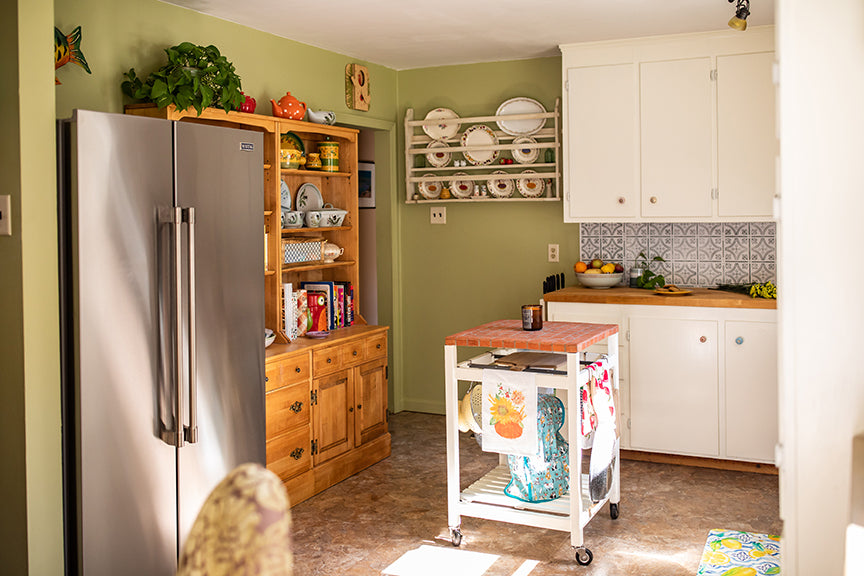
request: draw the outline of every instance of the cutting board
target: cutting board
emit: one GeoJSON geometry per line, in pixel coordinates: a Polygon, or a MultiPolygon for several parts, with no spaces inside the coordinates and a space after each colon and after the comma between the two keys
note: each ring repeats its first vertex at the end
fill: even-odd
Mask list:
{"type": "Polygon", "coordinates": [[[494,364],[498,366],[507,367],[513,370],[522,371],[528,368],[555,369],[561,367],[566,369],[566,355],[562,354],[539,352],[516,352],[495,360],[494,364]]]}

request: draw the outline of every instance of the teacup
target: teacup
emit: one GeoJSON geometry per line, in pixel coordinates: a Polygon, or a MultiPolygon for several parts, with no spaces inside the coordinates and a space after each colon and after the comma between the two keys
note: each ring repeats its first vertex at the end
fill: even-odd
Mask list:
{"type": "Polygon", "coordinates": [[[321,217],[321,212],[313,210],[305,213],[305,218],[307,227],[318,227],[320,223],[321,217]]]}
{"type": "Polygon", "coordinates": [[[282,216],[282,228],[298,228],[303,226],[304,218],[304,213],[299,211],[293,211],[283,210],[281,214],[282,216]]]}

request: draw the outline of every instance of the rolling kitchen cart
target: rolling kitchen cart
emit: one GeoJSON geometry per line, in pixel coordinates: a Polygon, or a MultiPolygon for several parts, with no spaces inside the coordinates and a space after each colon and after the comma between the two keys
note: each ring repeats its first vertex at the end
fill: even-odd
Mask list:
{"type": "Polygon", "coordinates": [[[608,500],[611,518],[617,518],[620,498],[620,483],[618,445],[616,441],[611,489],[601,501],[593,502],[590,497],[587,474],[582,474],[581,412],[579,395],[580,387],[588,381],[588,373],[580,364],[587,361],[587,349],[605,340],[614,389],[618,390],[618,325],[563,322],[544,322],[542,330],[524,331],[520,320],[499,320],[449,336],[445,340],[445,374],[446,396],[448,521],[452,543],[457,547],[461,542],[461,516],[467,516],[569,532],[577,563],[587,566],[594,557],[583,541],[583,529],[608,500]],[[526,502],[507,496],[503,490],[511,478],[506,454],[500,455],[499,465],[460,493],[459,435],[458,422],[459,410],[458,381],[481,382],[483,370],[498,357],[518,351],[554,352],[566,355],[566,370],[536,370],[536,387],[553,389],[566,397],[566,420],[569,449],[570,490],[563,497],[547,502],[526,502]],[[491,350],[462,362],[457,362],[457,346],[483,347],[491,350]]]}

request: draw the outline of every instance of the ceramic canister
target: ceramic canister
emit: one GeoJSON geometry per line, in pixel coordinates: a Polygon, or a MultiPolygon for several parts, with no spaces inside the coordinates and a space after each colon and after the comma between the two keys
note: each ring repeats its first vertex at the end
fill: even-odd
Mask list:
{"type": "Polygon", "coordinates": [[[321,170],[325,172],[339,172],[339,143],[331,141],[322,141],[318,143],[318,149],[320,154],[321,164],[321,170]]]}

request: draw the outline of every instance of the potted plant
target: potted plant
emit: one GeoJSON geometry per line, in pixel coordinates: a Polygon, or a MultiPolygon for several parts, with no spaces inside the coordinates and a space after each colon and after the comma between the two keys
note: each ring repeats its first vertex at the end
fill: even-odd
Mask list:
{"type": "Polygon", "coordinates": [[[210,106],[223,108],[227,111],[239,109],[246,97],[240,92],[241,82],[232,63],[225,58],[215,46],[200,46],[187,42],[165,49],[169,62],[143,80],[140,79],[133,68],[124,74],[125,80],[120,84],[123,93],[135,99],[153,102],[161,109],[173,104],[179,111],[194,107],[200,117],[204,109],[210,106]]]}
{"type": "MultiPolygon", "coordinates": [[[[635,276],[635,286],[639,288],[652,289],[664,286],[666,282],[664,276],[652,272],[649,268],[648,259],[644,252],[640,252],[635,261],[634,266],[631,270],[631,281],[635,276]]],[[[656,256],[651,259],[652,262],[666,262],[661,256],[656,256]]]]}

